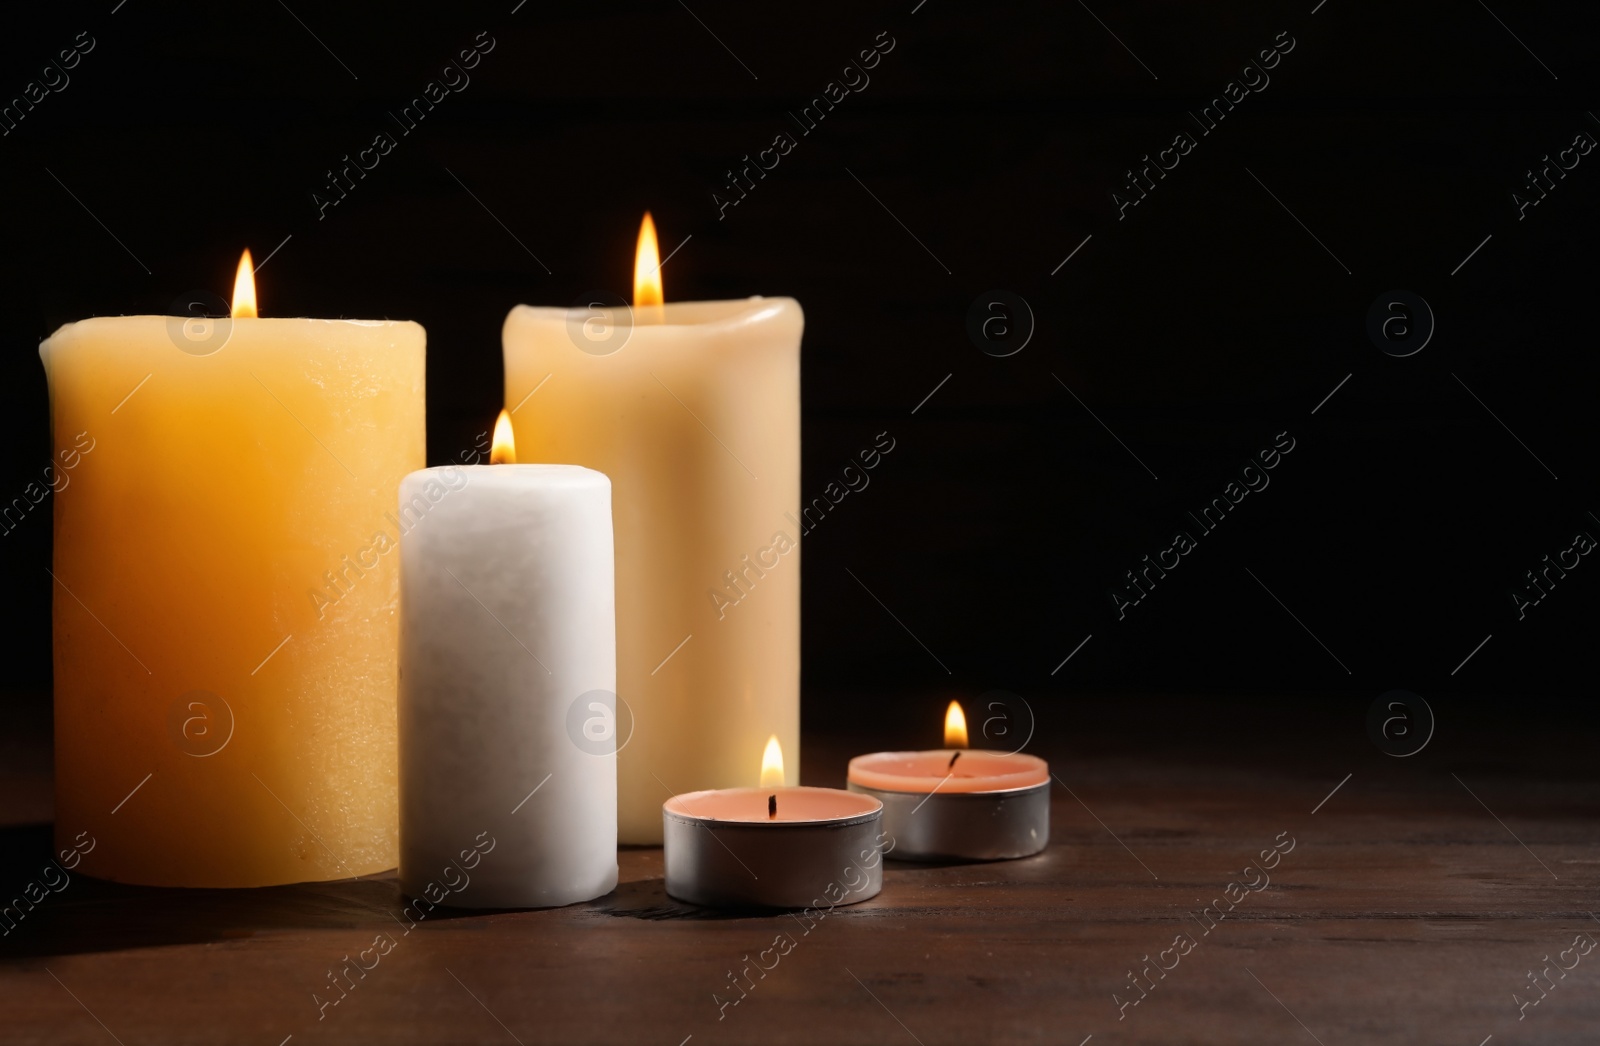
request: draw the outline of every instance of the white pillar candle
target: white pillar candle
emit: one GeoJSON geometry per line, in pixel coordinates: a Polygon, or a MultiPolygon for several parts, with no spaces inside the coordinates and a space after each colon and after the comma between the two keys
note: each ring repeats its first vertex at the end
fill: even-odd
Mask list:
{"type": "Polygon", "coordinates": [[[400,716],[400,885],[412,897],[460,907],[535,907],[575,903],[607,893],[616,886],[615,627],[610,480],[602,474],[576,465],[496,465],[428,469],[407,475],[400,487],[401,514],[415,519],[401,538],[400,716]]]}

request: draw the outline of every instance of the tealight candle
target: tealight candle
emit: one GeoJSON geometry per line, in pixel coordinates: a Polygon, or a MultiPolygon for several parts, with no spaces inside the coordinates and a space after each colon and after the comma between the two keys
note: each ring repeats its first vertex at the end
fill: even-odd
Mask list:
{"type": "Polygon", "coordinates": [[[894,857],[907,860],[971,859],[987,860],[1017,858],[1039,853],[1048,843],[1050,775],[1047,762],[1033,755],[967,749],[966,723],[959,704],[952,701],[946,714],[945,750],[877,753],[853,758],[848,767],[848,789],[882,802],[884,833],[894,840],[894,857]]]}
{"type": "Polygon", "coordinates": [[[879,832],[882,803],[869,796],[819,787],[784,787],[781,750],[776,736],[770,738],[763,756],[762,787],[697,791],[672,797],[662,805],[666,891],[670,896],[690,903],[718,907],[820,908],[860,902],[875,896],[882,887],[882,856],[894,843],[879,832]]]}

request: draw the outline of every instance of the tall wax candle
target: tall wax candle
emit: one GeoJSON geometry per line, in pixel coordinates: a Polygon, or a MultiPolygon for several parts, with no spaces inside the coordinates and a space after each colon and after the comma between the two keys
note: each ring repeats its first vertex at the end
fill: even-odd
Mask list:
{"type": "MultiPolygon", "coordinates": [[[[797,769],[799,745],[799,468],[800,464],[799,349],[803,321],[799,303],[787,298],[661,304],[658,266],[643,250],[636,271],[635,308],[599,310],[515,307],[504,324],[506,406],[512,409],[517,441],[530,459],[576,463],[607,473],[613,483],[617,576],[618,694],[634,718],[631,736],[618,739],[619,834],[623,843],[659,843],[662,837],[661,803],[673,793],[747,785],[753,772],[752,757],[775,734],[797,769]]],[[[799,782],[793,768],[785,783],[799,782]]]]}
{"type": "MultiPolygon", "coordinates": [[[[403,480],[399,504],[426,508],[426,517],[403,537],[400,674],[401,889],[417,900],[466,907],[553,907],[609,893],[617,883],[614,597],[610,483],[604,475],[575,465],[497,464],[423,469],[403,480]]],[[[501,455],[510,429],[502,413],[494,450],[501,455]]]]}
{"type": "Polygon", "coordinates": [[[394,492],[402,476],[424,463],[424,330],[415,323],[254,318],[253,287],[239,287],[231,321],[149,316],[95,318],[64,326],[40,346],[49,384],[54,443],[73,464],[54,504],[53,596],[57,845],[93,838],[79,870],[104,879],[163,886],[242,887],[339,878],[392,868],[397,854],[395,706],[398,566],[394,492]]]}

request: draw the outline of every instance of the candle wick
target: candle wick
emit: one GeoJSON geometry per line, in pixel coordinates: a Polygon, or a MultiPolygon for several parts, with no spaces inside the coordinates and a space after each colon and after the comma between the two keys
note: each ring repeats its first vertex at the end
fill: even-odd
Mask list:
{"type": "Polygon", "coordinates": [[[768,804],[768,811],[769,819],[776,819],[777,803],[776,795],[769,795],[768,804]]]}
{"type": "Polygon", "coordinates": [[[962,753],[958,750],[954,754],[950,760],[946,770],[948,771],[952,770],[956,762],[960,757],[962,753]]]}

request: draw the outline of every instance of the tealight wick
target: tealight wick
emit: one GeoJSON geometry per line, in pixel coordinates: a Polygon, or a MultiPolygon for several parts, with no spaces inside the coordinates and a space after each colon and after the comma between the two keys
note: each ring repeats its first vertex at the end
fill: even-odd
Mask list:
{"type": "Polygon", "coordinates": [[[776,794],[769,795],[768,802],[768,813],[769,819],[775,819],[777,810],[777,803],[776,794]]]}
{"type": "Polygon", "coordinates": [[[961,751],[956,751],[953,755],[947,766],[947,771],[952,770],[956,762],[961,756],[961,751]]]}

